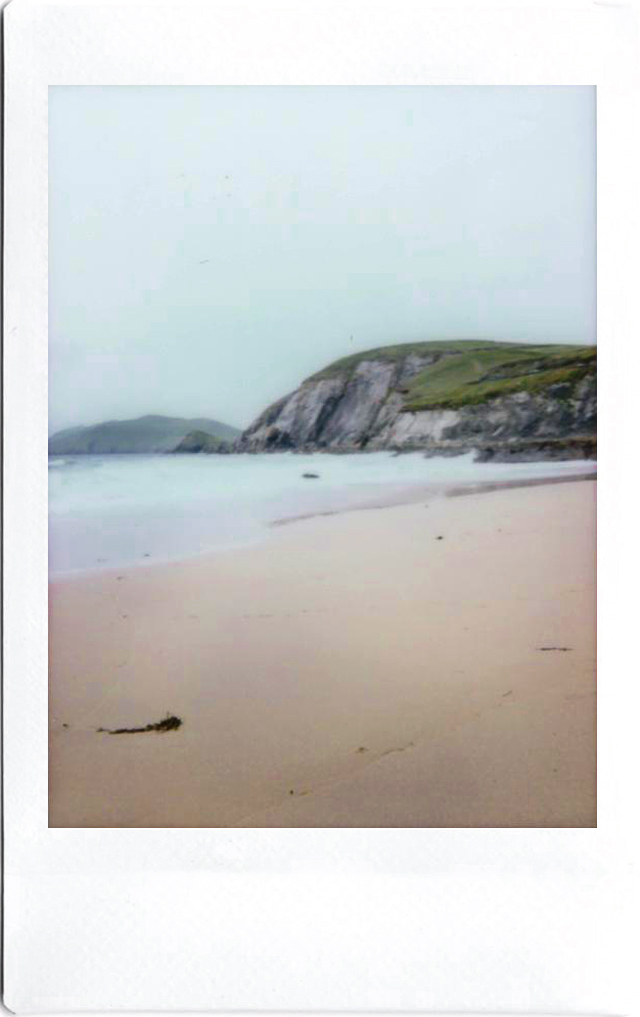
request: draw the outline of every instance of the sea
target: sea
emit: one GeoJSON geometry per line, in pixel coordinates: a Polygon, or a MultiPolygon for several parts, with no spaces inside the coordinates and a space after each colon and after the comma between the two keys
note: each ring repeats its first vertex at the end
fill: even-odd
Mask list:
{"type": "Polygon", "coordinates": [[[106,569],[179,560],[254,544],[271,538],[274,524],[314,515],[416,500],[439,495],[449,487],[577,474],[596,470],[595,462],[475,463],[472,455],[430,459],[419,453],[372,452],[350,455],[280,453],[231,455],[111,455],[53,456],[49,458],[49,571],[52,578],[106,569]]]}

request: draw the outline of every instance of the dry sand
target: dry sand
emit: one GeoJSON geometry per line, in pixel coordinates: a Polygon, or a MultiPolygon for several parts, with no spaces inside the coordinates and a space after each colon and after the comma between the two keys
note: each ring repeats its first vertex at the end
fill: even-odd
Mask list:
{"type": "Polygon", "coordinates": [[[274,530],[266,543],[178,564],[112,571],[50,584],[50,825],[68,827],[415,827],[594,827],[595,821],[595,482],[579,482],[505,490],[307,520],[274,530]],[[177,732],[110,735],[96,728],[141,727],[170,712],[184,721],[177,732]]]}

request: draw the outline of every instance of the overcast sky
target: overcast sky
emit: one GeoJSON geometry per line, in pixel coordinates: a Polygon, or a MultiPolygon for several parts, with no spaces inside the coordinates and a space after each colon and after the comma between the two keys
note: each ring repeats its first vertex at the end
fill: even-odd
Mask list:
{"type": "Polygon", "coordinates": [[[591,88],[60,88],[50,88],[50,429],[151,413],[214,417],[243,428],[268,404],[336,357],[381,344],[451,337],[563,342],[595,342],[595,90],[591,88]]]}

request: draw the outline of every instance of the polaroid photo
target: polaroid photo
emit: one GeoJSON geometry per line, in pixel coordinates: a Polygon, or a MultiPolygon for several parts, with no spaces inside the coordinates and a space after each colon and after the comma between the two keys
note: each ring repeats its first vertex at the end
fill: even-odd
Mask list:
{"type": "Polygon", "coordinates": [[[159,5],[14,1],[5,8],[4,450],[5,1004],[14,1013],[237,1011],[609,1014],[633,1012],[629,944],[634,788],[634,514],[624,437],[634,432],[629,384],[638,360],[634,310],[637,145],[636,12],[623,5],[450,5],[326,0],[159,5]],[[597,407],[600,401],[602,467],[596,544],[597,407]]]}

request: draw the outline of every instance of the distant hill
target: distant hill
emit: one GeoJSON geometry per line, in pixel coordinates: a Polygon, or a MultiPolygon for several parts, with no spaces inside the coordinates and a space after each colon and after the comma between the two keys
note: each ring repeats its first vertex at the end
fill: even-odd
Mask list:
{"type": "Polygon", "coordinates": [[[155,415],[148,415],[132,420],[114,420],[90,426],[69,428],[56,433],[49,438],[49,454],[91,454],[158,453],[171,451],[189,434],[195,431],[203,431],[217,438],[232,441],[240,434],[239,430],[229,425],[207,418],[184,419],[155,415]]]}
{"type": "Polygon", "coordinates": [[[363,351],[335,361],[302,383],[298,389],[267,408],[243,434],[235,449],[242,452],[297,450],[355,451],[360,449],[421,450],[431,454],[457,454],[474,450],[484,458],[510,459],[594,457],[595,453],[596,418],[596,347],[590,346],[459,340],[394,345],[363,351]]]}

